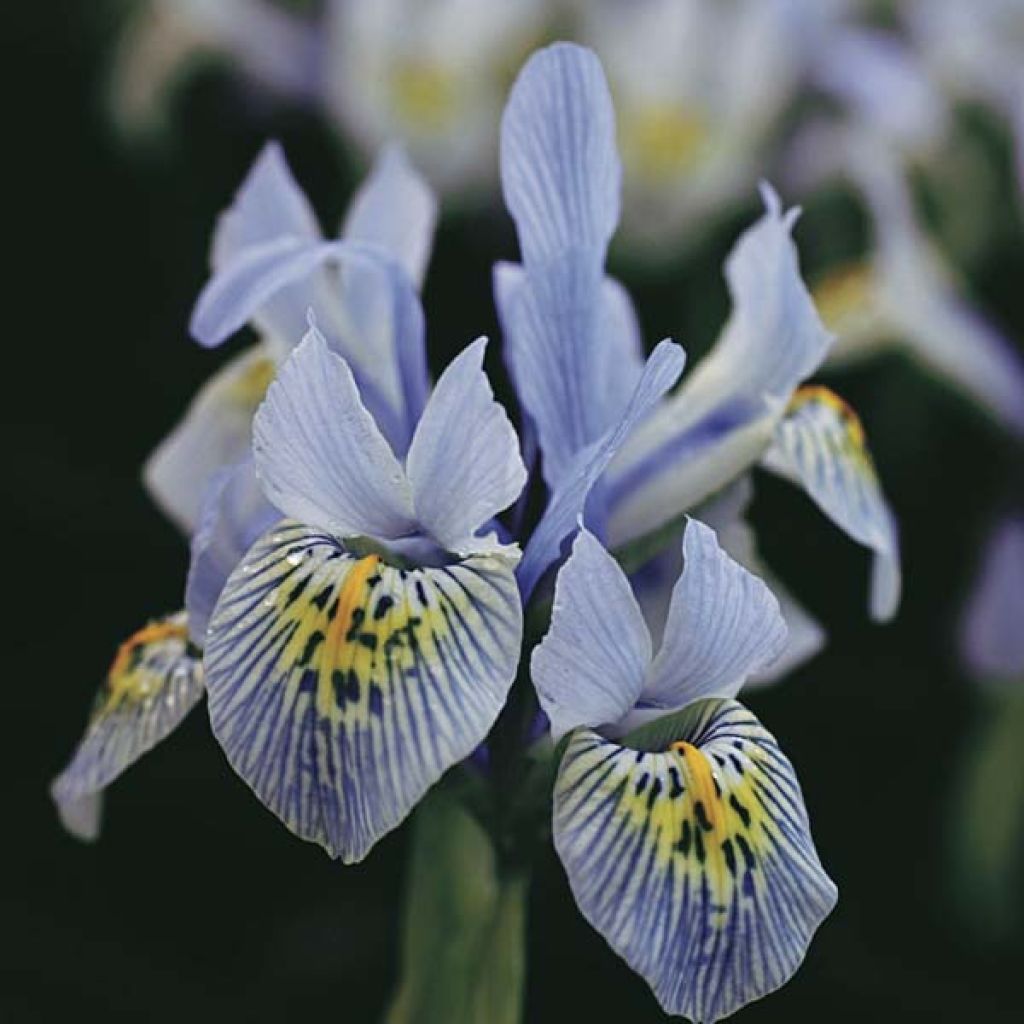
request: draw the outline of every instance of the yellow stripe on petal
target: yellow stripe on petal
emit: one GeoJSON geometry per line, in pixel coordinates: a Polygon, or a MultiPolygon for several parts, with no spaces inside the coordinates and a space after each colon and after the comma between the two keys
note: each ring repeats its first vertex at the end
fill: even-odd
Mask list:
{"type": "Polygon", "coordinates": [[[189,645],[184,611],[147,624],[120,645],[106,678],[95,699],[87,730],[68,766],[54,782],[51,791],[66,821],[78,819],[73,808],[94,805],[94,797],[135,761],[174,730],[203,694],[202,662],[189,645]]]}
{"type": "Polygon", "coordinates": [[[619,954],[650,983],[664,1010],[701,1022],[718,1020],[785,983],[798,967],[815,930],[834,905],[837,895],[814,850],[802,797],[791,764],[756,718],[735,701],[712,699],[668,719],[654,751],[614,743],[589,730],[576,731],[566,750],[554,790],[554,839],[580,909],[619,954]]]}
{"type": "Polygon", "coordinates": [[[517,666],[522,630],[521,606],[510,560],[499,554],[478,555],[451,566],[408,570],[389,565],[376,555],[356,556],[327,534],[286,521],[262,536],[230,578],[211,621],[206,657],[212,727],[235,769],[289,829],[347,861],[360,860],[382,835],[397,825],[435,780],[482,742],[502,707],[517,666]]]}

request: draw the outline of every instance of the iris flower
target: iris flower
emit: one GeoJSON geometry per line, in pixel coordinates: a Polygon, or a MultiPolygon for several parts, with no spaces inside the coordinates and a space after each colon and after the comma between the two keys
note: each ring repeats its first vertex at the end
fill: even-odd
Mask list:
{"type": "Polygon", "coordinates": [[[836,889],[819,863],[795,771],[772,736],[747,709],[732,699],[748,676],[772,662],[785,646],[785,628],[777,603],[766,586],[732,560],[718,546],[713,531],[693,519],[683,536],[683,571],[673,589],[665,637],[656,653],[625,573],[590,532],[581,531],[557,580],[550,631],[531,657],[532,676],[555,735],[568,734],[554,789],[553,838],[581,912],[619,954],[649,982],[664,1010],[699,1022],[716,1021],[786,982],[800,964],[814,931],[836,903],[836,889]]]}

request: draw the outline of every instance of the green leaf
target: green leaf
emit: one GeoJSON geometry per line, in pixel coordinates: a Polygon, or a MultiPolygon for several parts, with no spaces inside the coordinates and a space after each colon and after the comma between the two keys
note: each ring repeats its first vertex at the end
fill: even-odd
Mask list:
{"type": "Polygon", "coordinates": [[[483,828],[445,787],[438,787],[416,811],[403,926],[401,979],[386,1017],[386,1024],[518,1024],[521,1018],[525,961],[524,938],[528,876],[522,872],[502,874],[491,840],[483,828]]]}

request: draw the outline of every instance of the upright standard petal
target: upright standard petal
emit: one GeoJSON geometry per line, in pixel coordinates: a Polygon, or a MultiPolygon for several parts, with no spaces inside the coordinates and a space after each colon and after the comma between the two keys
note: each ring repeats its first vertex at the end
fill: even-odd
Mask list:
{"type": "Polygon", "coordinates": [[[968,601],[961,627],[960,640],[961,656],[972,674],[984,682],[1019,684],[1024,683],[1024,538],[1024,519],[1018,517],[1005,520],[996,527],[985,546],[979,576],[968,601]]]}
{"type": "Polygon", "coordinates": [[[612,557],[589,531],[580,530],[569,558],[557,576],[550,629],[531,657],[531,675],[542,707],[549,719],[554,740],[578,726],[596,727],[616,723],[623,719],[638,700],[652,657],[651,637],[625,574],[612,557]]]}
{"type": "Polygon", "coordinates": [[[750,676],[768,667],[782,652],[786,643],[786,627],[777,601],[764,582],[731,559],[719,545],[713,530],[694,519],[686,524],[683,540],[683,571],[673,590],[661,647],[655,658],[641,696],[642,708],[677,709],[703,697],[734,697],[750,676]]]}
{"type": "Polygon", "coordinates": [[[54,781],[50,790],[64,822],[80,837],[94,839],[99,829],[99,794],[120,774],[176,728],[204,693],[202,663],[189,645],[184,612],[152,622],[131,636],[120,647],[106,679],[95,700],[85,734],[67,767],[54,781]]]}
{"type": "Polygon", "coordinates": [[[836,888],[821,866],[811,838],[807,814],[794,769],[773,738],[750,712],[732,700],[709,700],[646,728],[618,745],[587,729],[574,733],[560,766],[554,793],[554,841],[581,912],[628,964],[648,981],[664,1010],[700,1022],[714,1022],[784,984],[799,967],[815,930],[836,904],[836,888]]]}
{"type": "Polygon", "coordinates": [[[411,489],[403,468],[363,404],[353,374],[344,360],[330,351],[323,337],[313,328],[282,368],[256,415],[253,425],[255,468],[270,502],[288,516],[325,530],[339,538],[366,536],[384,540],[400,538],[416,530],[411,489]]]}
{"type": "Polygon", "coordinates": [[[342,238],[379,246],[400,264],[419,290],[422,286],[432,247],[437,217],[437,200],[426,181],[416,172],[401,147],[393,144],[382,151],[369,175],[357,191],[347,211],[342,228],[342,238]]]}
{"type": "Polygon", "coordinates": [[[207,382],[191,402],[182,420],[151,454],[144,467],[143,478],[148,491],[161,510],[186,534],[191,535],[197,525],[204,495],[213,477],[220,471],[246,458],[251,449],[252,419],[275,373],[275,367],[268,349],[260,344],[230,361],[207,382]]]}
{"type": "Polygon", "coordinates": [[[399,824],[429,787],[482,742],[501,709],[516,672],[522,634],[522,611],[510,560],[499,554],[478,555],[442,568],[403,570],[388,565],[375,555],[356,557],[333,537],[287,521],[264,535],[229,579],[212,619],[206,656],[211,724],[233,767],[289,829],[348,862],[361,859],[381,836],[399,824]]]}
{"type": "Polygon", "coordinates": [[[778,424],[773,444],[762,459],[765,467],[801,485],[826,515],[856,541],[870,548],[875,555],[870,598],[871,615],[877,620],[886,621],[895,615],[900,600],[901,580],[899,546],[896,524],[881,489],[867,445],[864,431],[856,414],[845,402],[826,388],[814,386],[800,389],[794,397],[785,418],[778,424]]]}
{"type": "Polygon", "coordinates": [[[685,382],[682,388],[638,429],[608,471],[611,506],[610,539],[617,547],[677,517],[755,463],[771,440],[773,426],[797,385],[819,365],[833,339],[823,326],[800,275],[796,249],[790,235],[797,211],[782,212],[777,195],[765,186],[766,214],[737,243],[725,266],[734,310],[718,344],[685,382]]]}
{"type": "Polygon", "coordinates": [[[520,455],[517,435],[503,407],[497,403],[482,366],[487,340],[481,337],[456,357],[439,379],[415,432],[405,467],[411,487],[417,520],[447,551],[464,552],[474,545],[477,529],[512,504],[521,492],[528,476],[520,455]]]}
{"type": "Polygon", "coordinates": [[[643,373],[619,422],[598,441],[577,455],[561,483],[553,492],[540,522],[528,542],[517,571],[520,586],[525,602],[546,571],[562,555],[562,546],[575,529],[586,508],[592,491],[613,458],[637,424],[645,418],[679,378],[685,364],[685,354],[680,346],[665,340],[656,347],[647,361],[643,373]]]}
{"type": "Polygon", "coordinates": [[[522,404],[537,430],[546,481],[554,487],[579,451],[598,439],[614,419],[603,404],[609,388],[605,379],[614,370],[603,349],[606,322],[602,314],[605,249],[617,223],[621,173],[614,140],[614,110],[600,64],[593,53],[571,44],[558,44],[536,54],[524,67],[512,91],[502,124],[502,181],[507,206],[516,222],[525,275],[522,286],[498,295],[510,364],[522,404]]]}
{"type": "Polygon", "coordinates": [[[211,261],[215,271],[222,269],[250,247],[285,238],[311,242],[320,240],[320,230],[314,213],[305,195],[292,175],[280,145],[274,141],[266,144],[241,185],[230,207],[219,217],[214,234],[211,252],[211,261]]]}
{"type": "Polygon", "coordinates": [[[281,513],[268,502],[256,477],[251,457],[234,468],[221,471],[209,485],[198,527],[192,537],[190,564],[186,583],[185,600],[189,638],[200,651],[204,647],[209,620],[228,576],[260,535],[281,517],[281,513]]]}

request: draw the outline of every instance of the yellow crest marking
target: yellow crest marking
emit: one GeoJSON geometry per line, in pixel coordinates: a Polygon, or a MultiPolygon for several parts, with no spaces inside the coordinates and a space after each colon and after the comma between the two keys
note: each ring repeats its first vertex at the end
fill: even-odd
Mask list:
{"type": "Polygon", "coordinates": [[[108,673],[95,714],[99,715],[107,712],[124,700],[140,700],[150,695],[154,682],[151,673],[135,671],[146,648],[154,644],[170,640],[178,640],[184,645],[187,641],[187,627],[182,620],[166,620],[151,623],[134,633],[120,645],[108,673]]]}

